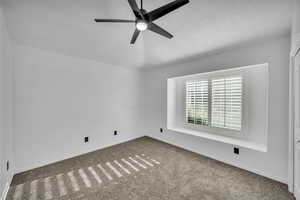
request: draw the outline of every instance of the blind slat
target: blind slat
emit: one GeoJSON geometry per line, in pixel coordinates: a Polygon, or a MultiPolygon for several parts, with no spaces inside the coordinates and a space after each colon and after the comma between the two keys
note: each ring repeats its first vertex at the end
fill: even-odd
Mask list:
{"type": "Polygon", "coordinates": [[[188,123],[203,125],[208,125],[208,103],[209,99],[208,94],[208,80],[204,80],[200,81],[195,81],[187,82],[186,85],[186,119],[188,123]]]}

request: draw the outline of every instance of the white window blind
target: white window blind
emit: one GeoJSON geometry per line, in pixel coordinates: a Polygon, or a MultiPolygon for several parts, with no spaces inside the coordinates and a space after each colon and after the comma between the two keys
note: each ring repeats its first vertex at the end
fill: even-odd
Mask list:
{"type": "Polygon", "coordinates": [[[190,81],[186,83],[186,119],[188,123],[195,124],[204,125],[208,125],[208,95],[209,97],[208,90],[208,80],[203,80],[199,81],[190,81]]]}
{"type": "Polygon", "coordinates": [[[227,129],[241,131],[242,125],[242,110],[243,80],[241,76],[228,76],[230,77],[218,78],[214,78],[209,80],[189,81],[186,82],[186,122],[190,124],[194,124],[227,129]]]}
{"type": "Polygon", "coordinates": [[[241,131],[242,113],[242,76],[236,76],[234,77],[229,77],[216,79],[212,79],[211,83],[212,93],[212,119],[211,126],[221,128],[236,130],[241,131]]]}

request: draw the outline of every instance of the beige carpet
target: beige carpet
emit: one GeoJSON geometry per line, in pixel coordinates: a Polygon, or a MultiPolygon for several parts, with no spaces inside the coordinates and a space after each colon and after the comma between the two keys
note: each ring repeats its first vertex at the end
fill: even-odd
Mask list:
{"type": "Polygon", "coordinates": [[[263,177],[181,149],[146,137],[84,155],[67,160],[20,174],[15,176],[8,194],[7,200],[52,200],[135,200],[183,200],[187,199],[194,200],[289,200],[293,199],[287,190],[287,186],[272,180],[263,177]]]}

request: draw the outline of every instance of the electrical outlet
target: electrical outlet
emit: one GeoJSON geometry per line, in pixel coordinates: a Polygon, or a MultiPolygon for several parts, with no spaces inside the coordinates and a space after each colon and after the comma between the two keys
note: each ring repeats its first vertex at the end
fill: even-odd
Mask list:
{"type": "Polygon", "coordinates": [[[7,171],[9,171],[10,166],[9,165],[9,161],[7,161],[6,166],[7,171]]]}
{"type": "Polygon", "coordinates": [[[163,133],[163,128],[160,128],[160,132],[163,133]]]}
{"type": "Polygon", "coordinates": [[[117,134],[118,136],[118,133],[116,129],[114,132],[115,137],[117,134]]]}
{"type": "Polygon", "coordinates": [[[89,137],[84,137],[84,141],[85,143],[89,142],[89,137]]]}
{"type": "Polygon", "coordinates": [[[234,154],[240,155],[239,154],[239,148],[234,147],[234,154]]]}

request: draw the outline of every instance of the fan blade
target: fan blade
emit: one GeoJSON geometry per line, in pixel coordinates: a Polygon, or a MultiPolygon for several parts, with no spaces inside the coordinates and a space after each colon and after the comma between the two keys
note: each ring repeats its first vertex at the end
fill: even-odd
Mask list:
{"type": "Polygon", "coordinates": [[[154,32],[165,37],[169,38],[169,39],[173,38],[173,35],[168,32],[162,28],[157,25],[153,23],[151,23],[148,28],[149,30],[154,32]]]}
{"type": "Polygon", "coordinates": [[[135,23],[135,21],[134,20],[130,20],[116,19],[95,19],[95,22],[105,22],[120,23],[135,23]]]}
{"type": "Polygon", "coordinates": [[[171,12],[188,3],[189,3],[189,0],[178,0],[174,1],[161,7],[154,10],[146,14],[149,17],[150,21],[153,21],[171,12]]]}
{"type": "Polygon", "coordinates": [[[144,21],[144,17],[136,2],[136,0],[128,0],[130,6],[134,13],[137,18],[142,18],[144,21]]]}
{"type": "Polygon", "coordinates": [[[135,31],[133,35],[131,40],[131,44],[134,44],[136,40],[140,33],[141,32],[137,29],[135,29],[135,31]]]}

